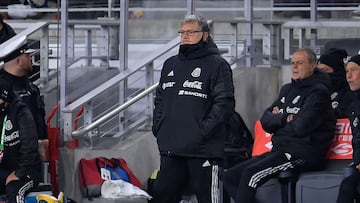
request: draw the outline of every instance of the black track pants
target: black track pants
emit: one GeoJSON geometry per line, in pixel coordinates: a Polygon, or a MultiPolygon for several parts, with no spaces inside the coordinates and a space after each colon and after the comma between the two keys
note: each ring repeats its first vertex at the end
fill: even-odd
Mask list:
{"type": "Polygon", "coordinates": [[[219,185],[219,167],[217,162],[213,160],[192,158],[162,156],[160,170],[157,178],[154,184],[153,193],[153,198],[152,202],[157,203],[179,203],[179,202],[184,191],[190,188],[191,192],[195,194],[199,203],[218,203],[220,198],[219,185]]]}

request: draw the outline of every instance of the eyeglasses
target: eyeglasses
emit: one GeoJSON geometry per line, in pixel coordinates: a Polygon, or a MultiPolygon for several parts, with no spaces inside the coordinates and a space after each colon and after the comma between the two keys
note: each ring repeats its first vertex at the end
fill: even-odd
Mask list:
{"type": "Polygon", "coordinates": [[[186,34],[190,36],[196,35],[194,34],[196,33],[202,32],[204,31],[193,30],[189,30],[185,31],[181,30],[177,32],[179,33],[177,34],[182,35],[186,34]]]}

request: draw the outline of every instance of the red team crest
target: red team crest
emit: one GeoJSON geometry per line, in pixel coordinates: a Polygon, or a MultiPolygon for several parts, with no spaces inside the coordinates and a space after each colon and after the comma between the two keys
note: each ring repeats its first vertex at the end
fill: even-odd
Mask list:
{"type": "MultiPolygon", "coordinates": [[[[331,145],[327,154],[327,159],[352,159],[352,155],[353,151],[352,146],[352,135],[351,130],[350,123],[348,119],[337,119],[336,129],[336,133],[331,145]]],[[[268,133],[264,131],[259,120],[257,120],[255,124],[254,130],[255,138],[253,149],[252,156],[257,156],[262,154],[271,150],[272,146],[271,140],[272,134],[268,133]]]]}

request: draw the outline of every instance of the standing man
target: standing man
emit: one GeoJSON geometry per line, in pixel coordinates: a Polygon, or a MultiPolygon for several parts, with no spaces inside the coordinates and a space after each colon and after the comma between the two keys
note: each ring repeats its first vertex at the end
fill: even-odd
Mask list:
{"type": "Polygon", "coordinates": [[[12,92],[12,81],[8,78],[0,74],[0,119],[1,125],[0,130],[1,134],[0,139],[0,194],[6,194],[7,202],[12,203],[24,203],[24,197],[34,187],[36,187],[41,176],[41,165],[40,156],[38,150],[38,143],[37,132],[34,120],[30,111],[26,105],[22,103],[20,98],[12,92]]]}
{"type": "Polygon", "coordinates": [[[219,201],[219,168],[222,164],[224,156],[224,143],[227,130],[224,125],[234,110],[235,103],[232,71],[228,62],[219,55],[219,51],[209,33],[210,32],[207,20],[196,15],[189,15],[182,21],[179,33],[181,37],[179,53],[166,60],[163,67],[159,84],[156,93],[153,126],[153,132],[156,137],[161,157],[161,164],[159,173],[154,185],[153,198],[155,203],[178,203],[181,199],[182,192],[189,187],[195,193],[199,203],[214,203],[219,201]]]}
{"type": "Polygon", "coordinates": [[[266,109],[261,118],[260,121],[265,131],[273,134],[272,141],[273,146],[271,151],[240,163],[224,172],[224,182],[225,188],[234,199],[236,203],[253,203],[255,198],[256,189],[269,179],[276,176],[280,171],[284,171],[291,168],[297,172],[316,170],[321,169],[325,164],[325,156],[335,132],[335,128],[336,120],[331,105],[329,86],[330,80],[327,74],[321,71],[316,68],[316,55],[311,49],[298,49],[293,53],[291,61],[291,83],[285,85],[281,88],[279,96],[271,106],[266,109]]]}
{"type": "Polygon", "coordinates": [[[353,154],[353,166],[354,170],[352,174],[343,180],[340,186],[338,198],[336,203],[353,203],[355,199],[360,200],[360,195],[358,190],[360,182],[360,55],[356,55],[351,57],[347,63],[346,68],[346,78],[352,92],[352,99],[347,111],[351,126],[351,131],[353,136],[352,140],[353,154]]]}
{"type": "Polygon", "coordinates": [[[33,115],[36,125],[38,131],[38,135],[39,139],[47,139],[47,130],[45,120],[45,112],[43,99],[40,95],[39,88],[35,85],[29,80],[28,75],[32,70],[32,63],[31,52],[27,48],[27,42],[26,37],[19,37],[14,43],[0,51],[0,59],[4,62],[4,66],[2,70],[0,70],[0,74],[10,78],[13,82],[13,89],[14,91],[30,109],[33,115]]]}

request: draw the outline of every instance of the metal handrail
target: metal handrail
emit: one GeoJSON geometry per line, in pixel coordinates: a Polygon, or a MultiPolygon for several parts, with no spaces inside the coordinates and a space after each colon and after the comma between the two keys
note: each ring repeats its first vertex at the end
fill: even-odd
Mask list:
{"type": "Polygon", "coordinates": [[[103,91],[111,87],[116,84],[120,81],[149,64],[160,57],[167,52],[177,46],[180,42],[180,41],[179,37],[176,37],[165,45],[165,46],[158,51],[151,54],[148,57],[133,65],[134,69],[130,69],[129,71],[125,71],[115,76],[99,86],[81,97],[72,103],[67,106],[62,110],[64,113],[71,112],[78,108],[82,105],[90,100],[95,97],[98,93],[103,91]]]}
{"type": "Polygon", "coordinates": [[[109,119],[115,116],[119,113],[138,101],[147,96],[156,89],[159,84],[160,83],[155,83],[155,84],[144,90],[138,94],[134,97],[127,101],[121,105],[100,118],[89,125],[79,130],[76,130],[71,133],[72,136],[79,136],[83,135],[100,125],[104,123],[109,119]]]}
{"type": "Polygon", "coordinates": [[[48,26],[48,23],[46,22],[39,22],[32,24],[29,28],[28,23],[26,29],[14,36],[8,40],[1,44],[0,45],[0,49],[2,50],[11,45],[19,38],[23,37],[24,36],[28,37],[30,35],[36,32],[37,31],[42,29],[48,26]]]}
{"type": "MultiPolygon", "coordinates": [[[[19,23],[15,23],[10,25],[15,29],[19,28],[24,30],[14,36],[1,44],[0,45],[0,50],[5,50],[14,45],[13,43],[21,38],[25,38],[29,39],[29,36],[31,36],[35,33],[41,30],[42,34],[37,38],[40,42],[40,47],[44,47],[46,48],[42,48],[38,51],[41,57],[40,62],[40,78],[46,80],[48,77],[48,51],[47,46],[49,43],[48,30],[49,24],[50,23],[41,21],[42,22],[38,22],[32,23],[30,27],[29,24],[19,23]]],[[[3,64],[3,62],[1,62],[1,67],[3,64]]],[[[38,81],[41,82],[43,81],[38,81]]]]}
{"type": "Polygon", "coordinates": [[[74,131],[70,134],[73,136],[79,136],[83,135],[88,132],[100,125],[104,123],[109,119],[115,116],[120,112],[124,110],[131,105],[143,98],[147,96],[152,92],[155,90],[159,83],[156,83],[143,91],[113,110],[108,113],[89,125],[79,130],[74,131]]]}

